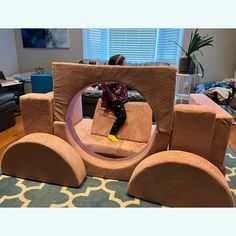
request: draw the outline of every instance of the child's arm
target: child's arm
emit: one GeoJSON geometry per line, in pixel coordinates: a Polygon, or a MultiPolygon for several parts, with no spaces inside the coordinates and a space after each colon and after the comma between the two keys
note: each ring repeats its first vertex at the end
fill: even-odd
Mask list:
{"type": "Polygon", "coordinates": [[[116,101],[117,99],[114,93],[112,93],[112,92],[109,88],[109,86],[104,83],[102,83],[101,86],[102,89],[105,97],[111,101],[116,101]]]}

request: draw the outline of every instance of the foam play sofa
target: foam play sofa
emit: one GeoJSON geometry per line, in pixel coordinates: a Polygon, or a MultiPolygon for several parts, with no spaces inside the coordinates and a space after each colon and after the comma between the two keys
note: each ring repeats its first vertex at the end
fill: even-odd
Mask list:
{"type": "Polygon", "coordinates": [[[203,104],[195,103],[174,106],[176,68],[169,66],[125,66],[81,65],[70,63],[53,63],[53,72],[54,88],[52,93],[42,94],[28,94],[21,97],[21,104],[23,120],[26,137],[11,145],[4,154],[2,165],[2,173],[42,181],[39,168],[43,167],[43,180],[54,183],[71,186],[78,186],[86,174],[93,176],[129,181],[128,193],[133,196],[156,202],[164,203],[170,206],[233,206],[232,197],[224,176],[224,167],[223,162],[233,118],[229,116],[220,116],[218,107],[210,106],[205,101],[203,104]],[[83,90],[91,85],[105,81],[110,81],[110,77],[114,81],[119,81],[137,89],[147,102],[138,104],[127,103],[127,122],[120,135],[121,142],[119,147],[111,147],[117,143],[108,142],[106,135],[112,122],[112,116],[103,111],[98,103],[93,121],[88,122],[83,118],[81,97],[83,90]],[[136,145],[143,142],[146,146],[139,149],[135,146],[130,148],[128,144],[121,147],[126,142],[132,142],[136,145]],[[96,139],[88,140],[93,135],[105,140],[101,148],[96,139]],[[152,127],[151,112],[157,120],[155,127],[152,127]],[[64,165],[67,169],[66,177],[62,178],[61,172],[64,165]],[[35,150],[39,150],[40,155],[34,155],[35,150]],[[118,156],[124,151],[128,156],[118,156]],[[213,202],[212,199],[216,193],[218,197],[213,202]],[[217,150],[218,155],[213,155],[213,150],[217,150]],[[28,162],[25,166],[17,162],[28,162]],[[132,125],[134,132],[128,132],[132,125]],[[138,105],[141,115],[137,113],[138,105]],[[47,159],[50,164],[47,170],[47,159]],[[59,165],[59,169],[52,167],[59,165]],[[190,195],[190,200],[185,197],[190,195]],[[131,119],[137,119],[136,123],[131,119]],[[87,147],[83,142],[87,142],[87,147]],[[100,147],[100,151],[96,152],[100,147]]]}

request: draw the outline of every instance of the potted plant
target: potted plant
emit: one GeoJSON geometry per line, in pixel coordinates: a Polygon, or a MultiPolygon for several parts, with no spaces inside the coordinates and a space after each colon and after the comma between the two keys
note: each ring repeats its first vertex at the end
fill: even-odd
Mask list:
{"type": "Polygon", "coordinates": [[[198,29],[197,29],[193,32],[192,30],[189,45],[187,50],[186,50],[181,46],[177,43],[175,42],[181,49],[184,53],[184,57],[180,58],[179,67],[179,72],[182,73],[192,74],[196,73],[196,69],[199,69],[202,76],[203,78],[204,74],[204,69],[200,62],[198,61],[196,56],[196,52],[200,52],[202,56],[203,55],[202,51],[200,49],[207,46],[212,46],[213,39],[214,38],[207,35],[205,36],[201,36],[198,31],[198,29]]]}

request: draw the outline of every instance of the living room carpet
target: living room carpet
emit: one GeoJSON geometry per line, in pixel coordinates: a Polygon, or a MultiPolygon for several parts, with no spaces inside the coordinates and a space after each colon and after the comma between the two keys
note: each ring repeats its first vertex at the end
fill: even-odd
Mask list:
{"type": "MultiPolygon", "coordinates": [[[[0,207],[162,207],[161,205],[141,200],[130,196],[126,192],[128,182],[92,177],[87,177],[79,188],[72,188],[43,183],[16,178],[3,175],[0,172],[0,207]]],[[[226,170],[226,178],[229,184],[235,204],[236,202],[236,153],[228,146],[225,160],[226,170]]]]}

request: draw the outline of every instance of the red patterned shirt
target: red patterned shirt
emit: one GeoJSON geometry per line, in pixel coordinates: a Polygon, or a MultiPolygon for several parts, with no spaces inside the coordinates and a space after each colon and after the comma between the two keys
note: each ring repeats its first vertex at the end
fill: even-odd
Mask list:
{"type": "Polygon", "coordinates": [[[105,82],[101,84],[101,87],[103,91],[102,103],[102,107],[107,107],[107,102],[110,101],[115,102],[113,101],[118,101],[122,103],[124,103],[128,101],[128,92],[126,87],[124,84],[117,82],[105,82]]]}

